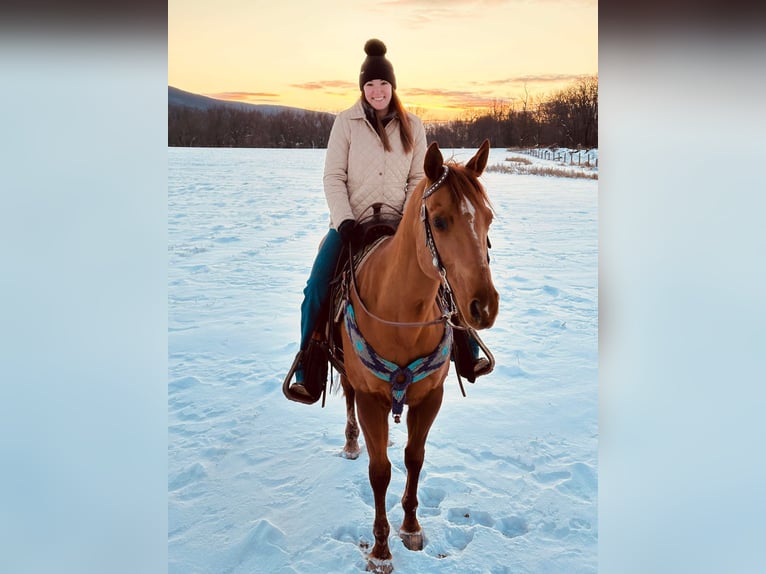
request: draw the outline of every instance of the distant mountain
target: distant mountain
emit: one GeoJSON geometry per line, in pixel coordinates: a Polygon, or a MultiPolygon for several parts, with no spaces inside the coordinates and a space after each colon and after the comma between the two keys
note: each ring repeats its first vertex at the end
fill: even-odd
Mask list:
{"type": "Polygon", "coordinates": [[[325,148],[335,119],[335,114],[279,105],[259,105],[215,99],[168,86],[168,145],[175,147],[307,148],[325,148]]]}
{"type": "Polygon", "coordinates": [[[199,110],[206,110],[216,107],[224,107],[237,109],[247,111],[259,111],[265,114],[274,114],[287,111],[303,113],[317,113],[305,109],[286,106],[262,104],[253,104],[216,99],[188,92],[168,85],[168,106],[175,106],[186,107],[199,110]]]}

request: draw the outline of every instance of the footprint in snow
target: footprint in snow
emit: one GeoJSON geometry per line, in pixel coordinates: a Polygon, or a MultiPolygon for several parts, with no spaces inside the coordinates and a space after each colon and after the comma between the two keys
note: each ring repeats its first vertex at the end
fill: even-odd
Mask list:
{"type": "Polygon", "coordinates": [[[206,478],[207,473],[201,463],[195,463],[180,472],[172,479],[168,482],[168,490],[172,492],[188,486],[188,485],[206,478]]]}
{"type": "Polygon", "coordinates": [[[419,501],[419,507],[418,512],[424,516],[436,516],[440,514],[440,506],[446,495],[446,491],[443,489],[435,487],[421,486],[418,493],[419,501]]]}
{"type": "Polygon", "coordinates": [[[497,530],[507,537],[512,538],[524,535],[530,530],[528,524],[524,518],[517,516],[511,516],[509,517],[502,518],[497,521],[496,526],[497,530]]]}
{"type": "Polygon", "coordinates": [[[587,501],[592,500],[593,495],[597,490],[597,475],[594,469],[590,465],[580,462],[569,465],[569,469],[571,476],[557,487],[559,491],[587,501]]]}
{"type": "Polygon", "coordinates": [[[453,551],[462,551],[466,549],[469,543],[473,540],[474,534],[474,530],[472,529],[459,528],[455,527],[448,527],[445,538],[447,543],[452,547],[453,551]]]}
{"type": "Polygon", "coordinates": [[[495,522],[491,515],[489,513],[482,511],[476,511],[460,507],[462,508],[453,508],[448,511],[447,518],[451,523],[462,525],[473,525],[478,524],[483,526],[492,527],[495,522]]]}

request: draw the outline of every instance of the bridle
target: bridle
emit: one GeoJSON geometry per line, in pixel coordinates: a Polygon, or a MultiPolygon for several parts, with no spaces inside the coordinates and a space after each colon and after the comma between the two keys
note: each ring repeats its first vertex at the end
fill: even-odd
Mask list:
{"type": "Polygon", "coordinates": [[[443,314],[441,319],[443,319],[454,327],[459,328],[465,328],[452,322],[451,318],[459,313],[454,298],[451,287],[447,278],[447,271],[443,264],[434,240],[433,233],[428,216],[428,211],[426,205],[426,199],[438,190],[442,185],[449,174],[449,167],[444,164],[442,175],[425,190],[422,197],[421,208],[421,221],[423,222],[425,231],[425,242],[432,256],[432,262],[438,273],[441,279],[441,288],[439,293],[440,305],[443,314]]]}

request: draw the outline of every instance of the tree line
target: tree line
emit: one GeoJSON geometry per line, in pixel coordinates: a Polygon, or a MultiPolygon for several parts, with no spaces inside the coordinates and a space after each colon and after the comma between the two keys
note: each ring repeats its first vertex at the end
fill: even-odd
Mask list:
{"type": "MultiPolygon", "coordinates": [[[[448,122],[429,122],[426,113],[419,114],[425,121],[427,141],[438,141],[441,147],[475,147],[488,137],[494,147],[548,147],[591,148],[598,147],[598,77],[592,76],[579,79],[566,88],[548,97],[535,99],[526,94],[523,98],[509,102],[497,101],[487,108],[448,122]]],[[[245,110],[229,106],[212,107],[204,110],[174,105],[168,111],[168,146],[192,147],[326,148],[334,116],[328,113],[289,110],[273,113],[245,110]]]]}
{"type": "Polygon", "coordinates": [[[289,110],[269,113],[256,110],[247,110],[229,106],[216,106],[205,109],[200,109],[172,104],[168,110],[168,145],[172,147],[239,147],[270,148],[326,148],[335,115],[327,113],[289,110]]]}
{"type": "Polygon", "coordinates": [[[598,147],[598,77],[581,77],[569,86],[547,98],[536,100],[526,95],[518,100],[510,102],[495,101],[488,109],[459,119],[443,123],[427,123],[426,128],[429,141],[438,141],[441,147],[477,147],[487,136],[495,147],[546,147],[593,148],[598,147]]]}

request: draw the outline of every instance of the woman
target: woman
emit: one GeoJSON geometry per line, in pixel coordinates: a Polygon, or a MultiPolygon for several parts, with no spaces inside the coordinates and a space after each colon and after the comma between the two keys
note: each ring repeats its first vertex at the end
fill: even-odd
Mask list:
{"type": "MultiPolygon", "coordinates": [[[[396,80],[392,64],[385,56],[387,51],[385,44],[377,39],[369,39],[364,46],[366,57],[362,64],[359,76],[360,98],[352,107],[337,115],[329,137],[324,170],[324,190],[330,213],[330,229],[322,241],[305,288],[302,306],[300,352],[305,351],[316,326],[320,311],[329,294],[329,284],[344,243],[348,243],[357,220],[375,203],[382,204],[381,212],[394,211],[401,213],[409,196],[424,176],[424,159],[426,151],[425,131],[421,120],[404,109],[396,93],[396,80]]],[[[304,395],[309,394],[303,385],[304,377],[303,365],[299,361],[295,370],[295,380],[290,389],[304,395]]]]}

